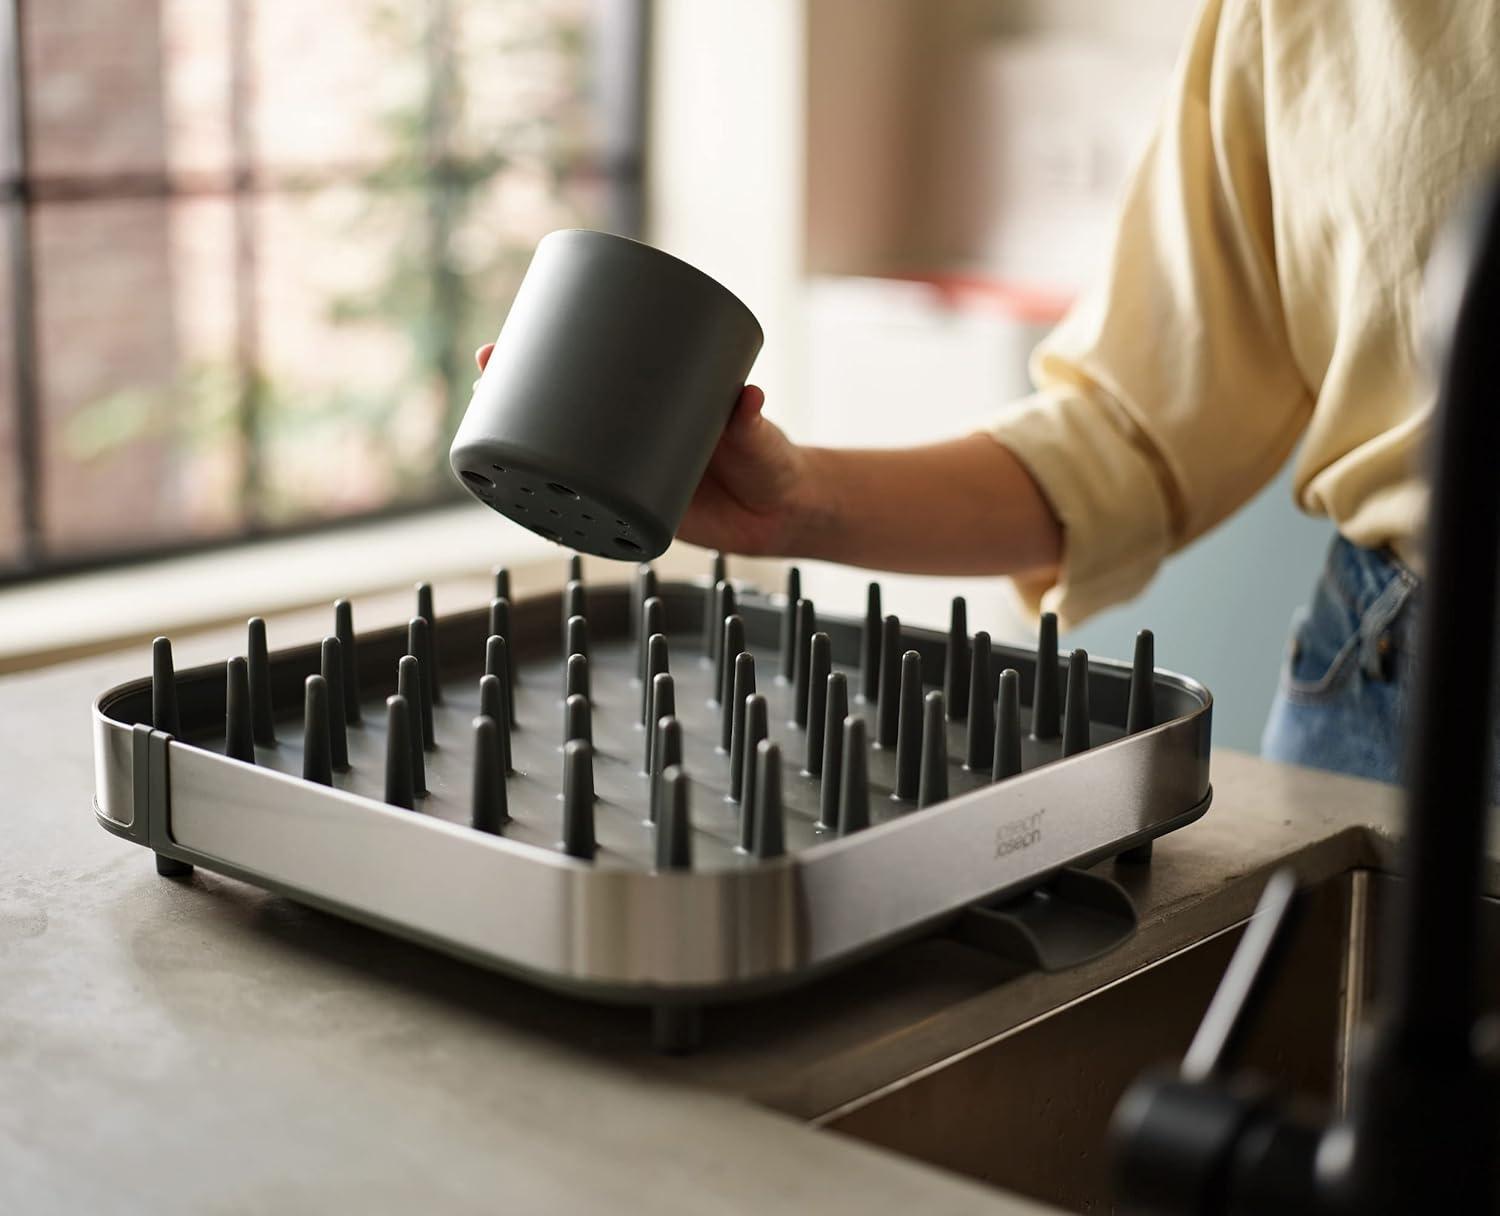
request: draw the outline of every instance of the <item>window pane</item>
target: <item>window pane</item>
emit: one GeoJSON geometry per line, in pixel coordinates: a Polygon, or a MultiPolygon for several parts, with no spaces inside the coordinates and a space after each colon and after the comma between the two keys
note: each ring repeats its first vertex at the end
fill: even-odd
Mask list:
{"type": "Polygon", "coordinates": [[[38,175],[136,172],[163,168],[166,142],[159,0],[68,0],[64,3],[44,2],[25,3],[23,23],[30,171],[38,175]]]}
{"type": "Polygon", "coordinates": [[[303,193],[266,195],[256,200],[258,325],[262,391],[258,428],[261,457],[261,511],[270,524],[364,512],[404,496],[421,496],[434,482],[441,427],[441,390],[417,348],[431,340],[424,263],[423,210],[419,194],[381,195],[352,186],[303,193]]]}
{"type": "Polygon", "coordinates": [[[467,157],[500,153],[544,163],[572,162],[593,157],[601,141],[602,126],[589,94],[593,64],[596,0],[498,0],[489,4],[471,3],[458,6],[453,20],[452,49],[455,87],[452,150],[467,157]]]}
{"type": "Polygon", "coordinates": [[[411,153],[421,133],[422,108],[426,89],[426,57],[423,38],[430,12],[445,7],[427,0],[390,0],[376,4],[356,0],[310,3],[305,0],[257,0],[249,5],[250,96],[252,144],[257,163],[275,173],[298,170],[319,172],[383,163],[411,153]]]}
{"type": "Polygon", "coordinates": [[[232,138],[230,46],[240,32],[234,21],[233,9],[256,4],[255,0],[158,0],[161,30],[160,66],[166,135],[165,161],[169,170],[179,174],[226,174],[236,161],[232,138]]]}
{"type": "Polygon", "coordinates": [[[236,423],[232,209],[223,199],[165,201],[156,199],[41,205],[33,213],[42,417],[41,496],[43,538],[53,556],[135,548],[234,530],[242,523],[237,497],[243,456],[236,423]]]}

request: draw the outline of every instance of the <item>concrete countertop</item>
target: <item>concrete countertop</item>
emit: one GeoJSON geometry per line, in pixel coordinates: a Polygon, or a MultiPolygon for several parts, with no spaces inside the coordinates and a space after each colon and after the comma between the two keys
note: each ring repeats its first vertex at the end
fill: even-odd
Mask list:
{"type": "MultiPolygon", "coordinates": [[[[1002,963],[941,938],[909,945],[793,994],[710,1014],[705,1049],[681,1060],[651,1054],[644,1013],[597,1008],[553,996],[200,870],[184,882],[158,878],[148,852],[108,835],[93,822],[89,705],[99,690],[147,671],[148,654],[138,649],[0,680],[0,772],[6,777],[6,843],[0,850],[0,1183],[0,1211],[623,1211],[1032,1212],[1046,1209],[806,1125],[843,1104],[991,1038],[1249,915],[1267,872],[1285,858],[1311,883],[1359,865],[1390,865],[1398,807],[1395,790],[1219,751],[1213,759],[1214,807],[1203,820],[1159,843],[1150,867],[1104,866],[1131,890],[1143,915],[1139,933],[1108,957],[1058,975],[1010,976],[1002,963]]],[[[204,634],[177,643],[179,665],[213,661],[240,645],[239,630],[204,634]]],[[[272,621],[277,647],[319,637],[326,623],[322,611],[272,621]]],[[[367,626],[402,611],[395,599],[360,607],[367,626]]],[[[1500,889],[1493,847],[1487,888],[1500,889]]]]}

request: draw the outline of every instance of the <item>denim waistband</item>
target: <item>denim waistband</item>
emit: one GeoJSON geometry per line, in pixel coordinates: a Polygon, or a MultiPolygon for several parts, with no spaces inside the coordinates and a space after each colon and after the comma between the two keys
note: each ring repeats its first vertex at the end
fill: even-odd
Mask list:
{"type": "Polygon", "coordinates": [[[1372,677],[1380,676],[1383,661],[1382,638],[1398,615],[1421,586],[1421,579],[1389,549],[1364,549],[1339,535],[1330,547],[1323,575],[1324,587],[1342,600],[1359,623],[1358,657],[1361,668],[1372,677]]]}

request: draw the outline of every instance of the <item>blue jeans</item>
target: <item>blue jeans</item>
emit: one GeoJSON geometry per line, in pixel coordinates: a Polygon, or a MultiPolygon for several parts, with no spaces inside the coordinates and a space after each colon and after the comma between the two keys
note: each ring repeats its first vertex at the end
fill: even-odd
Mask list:
{"type": "MultiPolygon", "coordinates": [[[[1297,613],[1283,666],[1280,684],[1263,736],[1262,751],[1267,758],[1392,782],[1400,782],[1409,726],[1422,587],[1418,577],[1390,553],[1361,548],[1340,537],[1334,541],[1310,605],[1297,613]]],[[[1490,761],[1500,771],[1499,746],[1490,761]]],[[[1500,774],[1497,770],[1494,789],[1500,794],[1500,774]]]]}
{"type": "Polygon", "coordinates": [[[1421,582],[1390,554],[1361,548],[1338,536],[1331,547],[1311,604],[1297,612],[1283,665],[1280,683],[1261,743],[1266,758],[1394,782],[1400,781],[1412,673],[1410,659],[1416,643],[1416,618],[1421,582]]]}

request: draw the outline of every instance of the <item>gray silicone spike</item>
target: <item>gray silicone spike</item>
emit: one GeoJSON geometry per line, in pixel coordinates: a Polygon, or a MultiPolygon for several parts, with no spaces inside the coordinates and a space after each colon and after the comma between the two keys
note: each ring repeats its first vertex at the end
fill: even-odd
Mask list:
{"type": "Polygon", "coordinates": [[[730,800],[739,801],[743,782],[743,771],[745,716],[747,698],[756,692],[756,674],[755,659],[752,653],[747,651],[736,658],[733,690],[731,695],[730,730],[725,748],[729,759],[730,800]]]}
{"type": "Polygon", "coordinates": [[[737,613],[731,613],[725,617],[722,623],[722,634],[715,657],[715,672],[709,704],[723,708],[728,704],[727,695],[731,690],[733,666],[736,658],[745,648],[745,638],[743,618],[737,613]]]}
{"type": "Polygon", "coordinates": [[[782,613],[780,632],[780,677],[787,681],[792,680],[795,670],[796,640],[796,610],[801,597],[801,579],[799,567],[793,566],[786,571],[785,602],[782,613]]]}
{"type": "Polygon", "coordinates": [[[808,694],[803,712],[807,733],[803,772],[817,776],[822,770],[822,756],[825,744],[825,710],[828,688],[828,677],[831,671],[831,643],[827,633],[817,632],[812,635],[809,645],[808,672],[808,694]]]}
{"type": "Polygon", "coordinates": [[[878,697],[882,643],[881,588],[877,582],[869,582],[867,589],[867,600],[866,611],[861,633],[860,698],[867,703],[873,704],[878,697]]]}
{"type": "Polygon", "coordinates": [[[944,801],[948,796],[948,758],[946,737],[947,729],[943,694],[935,690],[927,694],[924,701],[922,752],[917,802],[920,809],[944,801]]]}
{"type": "Polygon", "coordinates": [[[637,567],[633,592],[630,601],[630,636],[639,649],[645,639],[641,629],[644,603],[657,595],[657,577],[651,564],[642,564],[637,567]]]}
{"type": "Polygon", "coordinates": [[[797,604],[796,619],[796,654],[794,662],[792,720],[797,727],[805,728],[807,724],[808,703],[811,684],[811,644],[813,635],[816,630],[816,611],[812,600],[804,598],[797,604]]]}
{"type": "Polygon", "coordinates": [[[152,725],[154,729],[176,736],[181,736],[180,717],[171,643],[168,638],[159,635],[152,644],[152,725]]]}
{"type": "MultiPolygon", "coordinates": [[[[496,636],[504,638],[508,649],[512,637],[510,603],[509,598],[497,597],[490,601],[488,636],[496,636]]],[[[515,689],[517,675],[515,665],[507,663],[506,681],[511,701],[512,719],[513,724],[515,689]]]]}
{"type": "Polygon", "coordinates": [[[402,657],[398,664],[398,676],[397,695],[405,701],[411,720],[408,734],[410,758],[411,787],[414,795],[420,796],[426,793],[424,748],[420,725],[420,715],[417,709],[421,696],[420,660],[410,654],[402,657]]]}
{"type": "Polygon", "coordinates": [[[307,676],[305,683],[303,758],[303,779],[325,785],[332,785],[332,754],[331,749],[329,691],[326,681],[320,674],[307,676]]]}
{"type": "Polygon", "coordinates": [[[994,723],[993,678],[991,674],[992,649],[990,635],[985,631],[978,631],[974,636],[971,650],[970,671],[967,680],[969,701],[965,759],[965,768],[976,773],[988,773],[992,769],[994,742],[994,723]]]}
{"type": "Polygon", "coordinates": [[[263,746],[274,746],[276,742],[274,721],[266,624],[262,618],[254,617],[249,620],[247,628],[247,650],[248,688],[250,703],[253,742],[263,746]]]}
{"type": "Polygon", "coordinates": [[[504,772],[509,775],[513,770],[507,702],[508,698],[502,681],[497,675],[487,674],[479,680],[479,699],[480,715],[493,718],[497,724],[501,759],[504,772]]]}
{"type": "Polygon", "coordinates": [[[563,638],[566,644],[569,625],[573,617],[585,617],[587,613],[587,597],[583,583],[579,580],[573,579],[566,583],[561,600],[561,617],[563,638]]]}
{"type": "Polygon", "coordinates": [[[1041,615],[1036,664],[1036,674],[1032,708],[1032,737],[1038,739],[1053,739],[1059,736],[1059,683],[1057,617],[1049,612],[1041,615]]]}
{"type": "Polygon", "coordinates": [[[418,659],[419,687],[416,705],[423,747],[430,749],[435,745],[433,710],[433,688],[430,670],[431,664],[431,634],[426,618],[413,617],[408,624],[408,641],[407,654],[418,659]]]}
{"type": "Polygon", "coordinates": [[[964,720],[970,703],[969,692],[970,663],[966,603],[965,597],[955,596],[951,601],[950,621],[945,658],[943,689],[948,713],[953,721],[964,720]]]}
{"type": "Polygon", "coordinates": [[[838,824],[839,836],[845,836],[869,826],[868,759],[867,728],[863,716],[850,716],[844,721],[838,824]]]}
{"type": "Polygon", "coordinates": [[[674,714],[660,718],[654,735],[650,787],[648,801],[648,820],[653,823],[658,823],[661,810],[662,787],[661,780],[663,774],[670,768],[681,765],[683,760],[682,725],[674,714]]]}
{"type": "Polygon", "coordinates": [[[1068,671],[1067,692],[1064,721],[1062,755],[1069,756],[1086,750],[1091,746],[1090,732],[1088,686],[1088,653],[1082,649],[1076,649],[1071,652],[1068,671]]]}
{"type": "Polygon", "coordinates": [[[721,609],[719,586],[727,583],[727,565],[723,554],[715,551],[709,580],[705,592],[703,604],[703,653],[712,659],[719,640],[720,623],[726,613],[721,609]]]}
{"type": "Polygon", "coordinates": [[[254,740],[251,722],[251,705],[247,660],[237,656],[228,660],[226,666],[226,713],[225,754],[230,758],[254,764],[255,760],[254,740]]]}
{"type": "Polygon", "coordinates": [[[895,797],[905,800],[915,799],[919,788],[922,723],[922,679],[920,655],[914,650],[908,650],[902,656],[901,669],[898,735],[896,755],[895,797]]]}
{"type": "MultiPolygon", "coordinates": [[[[638,642],[639,648],[636,677],[638,682],[645,686],[649,684],[647,670],[648,644],[651,637],[658,634],[665,635],[665,618],[664,601],[654,595],[642,604],[642,632],[638,642]]],[[[643,689],[641,722],[645,720],[645,694],[643,689]]]]}
{"type": "Polygon", "coordinates": [[[509,820],[507,783],[501,744],[501,728],[495,718],[482,714],[473,719],[474,741],[474,761],[472,787],[471,824],[476,830],[499,835],[503,825],[509,820]]]}
{"type": "Polygon", "coordinates": [[[1150,630],[1142,629],[1137,635],[1135,641],[1126,725],[1126,734],[1134,734],[1155,726],[1154,684],[1154,636],[1150,630]]]}
{"type": "Polygon", "coordinates": [[[660,776],[661,795],[656,843],[656,870],[686,870],[692,867],[691,823],[689,797],[690,782],[688,776],[680,766],[669,766],[660,776]]]}
{"type": "Polygon", "coordinates": [[[488,619],[488,636],[497,636],[505,638],[508,642],[511,636],[510,627],[510,601],[502,597],[497,597],[490,600],[488,619]]]}
{"type": "Polygon", "coordinates": [[[642,695],[639,719],[643,726],[649,727],[650,718],[652,687],[656,675],[667,672],[669,665],[668,643],[664,634],[658,632],[651,635],[648,640],[646,654],[646,664],[642,686],[642,695]]]}
{"type": "Polygon", "coordinates": [[[575,553],[570,556],[568,564],[568,581],[576,581],[581,583],[583,579],[583,565],[581,555],[575,553]]]}
{"type": "Polygon", "coordinates": [[[335,636],[339,639],[343,669],[343,693],[346,723],[357,726],[362,720],[355,637],[351,602],[345,599],[335,601],[335,636]]]}
{"type": "Polygon", "coordinates": [[[496,566],[492,571],[494,580],[493,597],[509,600],[511,596],[510,572],[505,566],[496,566]]]}
{"type": "Polygon", "coordinates": [[[993,780],[998,781],[1019,774],[1022,770],[1020,710],[1020,675],[1015,669],[1006,669],[1000,674],[992,773],[993,780]]]}
{"type": "Polygon", "coordinates": [[[576,739],[564,744],[563,815],[563,849],[570,856],[592,860],[596,851],[594,816],[593,753],[591,743],[576,739]]]}
{"type": "Polygon", "coordinates": [[[757,745],[756,806],[754,817],[755,836],[753,844],[753,854],[760,859],[769,859],[781,856],[785,853],[785,833],[782,788],[782,758],[779,746],[769,740],[763,740],[757,745]]]}
{"type": "Polygon", "coordinates": [[[663,672],[655,675],[652,682],[650,715],[646,732],[646,745],[642,771],[649,774],[657,724],[661,718],[676,715],[674,679],[670,673],[663,672]]]}
{"type": "Polygon", "coordinates": [[[507,639],[501,635],[492,635],[486,640],[485,674],[497,677],[506,689],[506,707],[508,718],[507,727],[513,727],[516,721],[513,670],[513,666],[509,660],[509,649],[507,639]]]}
{"type": "Polygon", "coordinates": [[[387,698],[387,731],[384,799],[386,803],[407,809],[414,808],[416,790],[412,765],[413,752],[420,756],[420,747],[413,748],[415,736],[410,703],[405,697],[398,694],[387,698]]]}
{"type": "MultiPolygon", "coordinates": [[[[1154,636],[1151,630],[1138,631],[1135,643],[1125,732],[1131,735],[1155,726],[1154,657],[1154,636]]],[[[1118,860],[1128,864],[1145,864],[1151,861],[1154,849],[1152,840],[1146,841],[1119,854],[1118,860]]]]}
{"type": "Polygon", "coordinates": [[[709,654],[715,665],[716,672],[723,639],[723,622],[737,611],[737,597],[732,584],[722,580],[715,589],[714,635],[709,654]]]}
{"type": "Polygon", "coordinates": [[[589,652],[589,643],[587,621],[584,616],[576,614],[568,619],[566,626],[565,660],[577,654],[587,656],[589,652]]]}
{"type": "Polygon", "coordinates": [[[347,771],[349,767],[349,755],[347,731],[344,709],[342,648],[336,636],[329,635],[322,640],[320,651],[320,668],[322,676],[328,687],[330,736],[332,764],[336,771],[347,771]]]}
{"type": "Polygon", "coordinates": [[[586,701],[591,699],[591,694],[588,657],[583,654],[574,654],[569,656],[565,669],[565,686],[564,695],[565,699],[576,694],[584,697],[586,701]]]}
{"type": "Polygon", "coordinates": [[[424,666],[431,688],[431,694],[434,705],[443,702],[439,668],[437,632],[437,620],[434,609],[432,584],[425,582],[416,584],[417,606],[416,615],[426,621],[428,626],[428,652],[424,659],[424,666]]]}
{"type": "Polygon", "coordinates": [[[847,680],[843,672],[833,672],[827,677],[824,722],[824,737],[822,761],[818,826],[825,829],[837,828],[844,734],[843,723],[848,714],[847,680]]]}
{"type": "Polygon", "coordinates": [[[901,648],[901,631],[899,619],[892,614],[884,618],[881,635],[881,654],[878,689],[876,744],[883,748],[895,748],[898,739],[901,648]]]}
{"type": "Polygon", "coordinates": [[[753,850],[756,835],[755,824],[757,770],[756,765],[759,743],[768,737],[768,705],[765,695],[757,693],[749,696],[746,702],[741,794],[739,847],[748,853],[753,850]]]}
{"type": "Polygon", "coordinates": [[[592,743],[592,730],[590,708],[588,700],[585,696],[575,693],[566,697],[564,708],[564,744],[574,739],[582,739],[592,743]]]}

